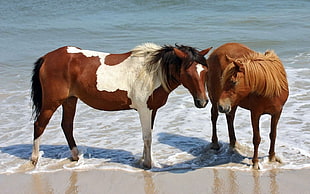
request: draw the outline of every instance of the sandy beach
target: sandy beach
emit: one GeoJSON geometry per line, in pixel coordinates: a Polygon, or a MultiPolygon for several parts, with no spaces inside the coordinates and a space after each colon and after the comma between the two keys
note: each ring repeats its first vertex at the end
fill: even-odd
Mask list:
{"type": "Polygon", "coordinates": [[[101,193],[133,193],[137,194],[142,193],[200,193],[282,193],[310,193],[310,186],[309,181],[310,173],[310,169],[294,170],[245,171],[216,168],[204,168],[199,170],[186,171],[182,170],[178,171],[156,172],[143,171],[139,172],[128,172],[121,170],[102,170],[80,171],[73,171],[63,170],[51,173],[37,173],[31,174],[19,173],[4,175],[0,175],[0,183],[1,193],[101,193]]]}

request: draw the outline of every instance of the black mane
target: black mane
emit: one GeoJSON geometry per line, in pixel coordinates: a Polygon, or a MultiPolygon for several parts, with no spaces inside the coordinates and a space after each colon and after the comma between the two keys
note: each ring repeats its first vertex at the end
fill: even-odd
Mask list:
{"type": "Polygon", "coordinates": [[[200,54],[198,50],[192,47],[188,46],[180,45],[180,46],[176,44],[175,47],[170,45],[165,45],[160,49],[155,52],[150,61],[150,64],[159,64],[161,68],[162,74],[165,78],[164,79],[166,83],[166,85],[168,89],[170,88],[168,84],[169,81],[173,81],[178,82],[176,78],[172,76],[175,75],[179,75],[182,66],[186,69],[190,67],[193,62],[196,62],[205,66],[207,66],[206,61],[206,60],[203,55],[200,54]],[[187,55],[186,59],[182,61],[175,53],[173,48],[176,48],[187,54],[187,55]]]}
{"type": "Polygon", "coordinates": [[[151,61],[152,64],[154,64],[160,61],[161,61],[162,66],[165,67],[171,65],[176,65],[179,70],[181,66],[181,65],[185,65],[185,68],[187,68],[193,63],[191,62],[196,62],[201,64],[207,67],[206,60],[203,55],[201,55],[197,49],[189,46],[180,45],[180,46],[176,44],[175,47],[174,47],[170,45],[165,45],[155,53],[151,61]],[[174,48],[176,48],[187,54],[187,58],[182,62],[182,60],[178,57],[176,55],[174,51],[174,48]]]}
{"type": "Polygon", "coordinates": [[[187,60],[189,61],[185,61],[185,64],[189,65],[185,68],[189,68],[188,67],[191,63],[195,61],[200,64],[204,66],[207,66],[206,61],[206,60],[203,55],[201,55],[197,49],[193,47],[181,45],[176,45],[176,49],[177,48],[182,51],[188,55],[187,60]]]}

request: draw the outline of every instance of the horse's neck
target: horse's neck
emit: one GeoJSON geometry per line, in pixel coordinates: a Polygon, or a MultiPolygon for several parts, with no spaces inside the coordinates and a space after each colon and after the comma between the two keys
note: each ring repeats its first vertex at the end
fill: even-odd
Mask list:
{"type": "Polygon", "coordinates": [[[169,94],[181,84],[173,83],[171,83],[170,89],[169,91],[165,90],[163,86],[162,85],[154,90],[150,97],[148,99],[147,103],[149,108],[153,110],[156,110],[166,104],[169,94]]]}
{"type": "Polygon", "coordinates": [[[181,83],[177,80],[171,80],[168,82],[170,91],[169,93],[176,89],[177,87],[181,85],[181,83]]]}

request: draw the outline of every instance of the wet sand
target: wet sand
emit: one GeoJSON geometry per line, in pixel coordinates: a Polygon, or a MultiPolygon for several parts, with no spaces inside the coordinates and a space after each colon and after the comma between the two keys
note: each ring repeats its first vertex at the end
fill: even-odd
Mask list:
{"type": "Polygon", "coordinates": [[[197,193],[273,193],[310,193],[310,169],[294,170],[242,171],[238,170],[210,168],[204,168],[202,169],[188,171],[182,170],[178,171],[156,172],[143,171],[137,172],[129,172],[121,170],[102,170],[80,171],[73,171],[63,170],[51,173],[38,173],[30,174],[24,173],[4,174],[0,175],[0,193],[94,193],[133,193],[137,194],[141,193],[145,193],[149,194],[154,193],[197,193]]]}

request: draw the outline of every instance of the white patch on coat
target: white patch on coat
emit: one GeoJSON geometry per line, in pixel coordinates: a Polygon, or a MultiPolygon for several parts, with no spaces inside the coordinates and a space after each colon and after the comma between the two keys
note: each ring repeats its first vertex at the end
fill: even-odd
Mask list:
{"type": "Polygon", "coordinates": [[[129,57],[119,64],[110,66],[103,63],[99,66],[96,73],[97,75],[97,89],[100,91],[104,91],[113,92],[117,90],[131,91],[130,90],[136,80],[135,79],[138,75],[136,74],[140,71],[139,69],[141,65],[142,61],[139,60],[139,58],[133,59],[129,57]]]}
{"type": "Polygon", "coordinates": [[[74,160],[78,160],[78,156],[79,152],[77,148],[78,147],[73,147],[71,151],[72,159],[74,160]]]}
{"type": "Polygon", "coordinates": [[[32,154],[31,159],[36,162],[37,162],[39,155],[40,140],[41,136],[39,137],[33,141],[32,154]]]}
{"type": "Polygon", "coordinates": [[[200,78],[200,74],[203,70],[204,72],[204,69],[202,65],[201,64],[197,64],[196,66],[196,70],[200,78]]]}
{"type": "MultiPolygon", "coordinates": [[[[140,108],[146,108],[146,103],[149,97],[153,92],[157,88],[161,85],[159,79],[155,77],[146,71],[145,65],[146,61],[145,60],[148,56],[137,54],[139,50],[150,55],[149,53],[143,51],[143,45],[134,51],[137,55],[129,57],[119,64],[115,65],[105,65],[105,57],[110,53],[105,53],[94,51],[86,50],[82,50],[75,47],[68,47],[67,50],[68,53],[81,53],[87,57],[99,57],[101,63],[96,72],[97,80],[97,84],[96,86],[98,91],[114,92],[118,90],[126,91],[129,99],[131,99],[132,103],[131,108],[139,109],[140,108]]],[[[155,48],[149,48],[149,46],[144,48],[150,50],[155,48]]]]}
{"type": "Polygon", "coordinates": [[[144,61],[144,57],[129,57],[122,62],[122,63],[112,66],[101,63],[96,72],[97,76],[97,89],[100,91],[104,91],[113,92],[117,90],[127,91],[127,95],[132,101],[131,108],[141,108],[141,106],[145,106],[148,99],[155,89],[160,86],[160,82],[156,80],[146,72],[144,61]]]}
{"type": "Polygon", "coordinates": [[[101,58],[103,57],[103,61],[104,63],[104,58],[108,55],[110,54],[108,53],[101,52],[88,50],[83,50],[76,47],[71,47],[71,46],[67,48],[67,52],[70,53],[82,53],[84,56],[89,57],[97,57],[97,56],[99,57],[101,62],[102,62],[101,58]]]}

